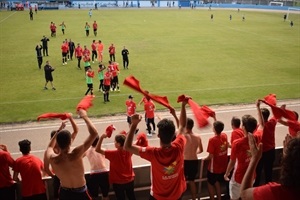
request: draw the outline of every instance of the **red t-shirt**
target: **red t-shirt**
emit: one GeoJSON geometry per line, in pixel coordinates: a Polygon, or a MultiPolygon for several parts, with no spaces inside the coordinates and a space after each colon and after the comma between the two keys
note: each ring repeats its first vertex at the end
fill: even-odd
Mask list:
{"type": "Polygon", "coordinates": [[[288,120],[287,123],[288,123],[289,131],[290,135],[294,137],[296,137],[298,131],[300,131],[300,123],[298,121],[294,121],[288,120]]]}
{"type": "Polygon", "coordinates": [[[112,74],[113,78],[114,77],[118,75],[119,72],[118,63],[114,63],[113,66],[112,71],[113,69],[112,74]]]}
{"type": "Polygon", "coordinates": [[[233,130],[231,134],[231,143],[232,145],[234,141],[240,138],[243,138],[244,137],[244,133],[242,129],[241,128],[237,128],[233,130]]]}
{"type": "Polygon", "coordinates": [[[115,47],[114,46],[110,46],[109,49],[109,54],[115,54],[115,47]]]}
{"type": "Polygon", "coordinates": [[[103,51],[104,45],[102,43],[98,43],[98,51],[101,53],[103,51]]]}
{"type": "MultiPolygon", "coordinates": [[[[251,156],[249,144],[247,136],[242,138],[238,139],[233,142],[231,152],[230,159],[232,160],[236,160],[236,166],[233,173],[232,178],[234,180],[238,183],[241,184],[242,180],[247,169],[250,161],[251,160],[251,156]]],[[[258,136],[254,135],[257,143],[258,141],[258,136]]]]}
{"type": "Polygon", "coordinates": [[[68,46],[65,42],[63,45],[62,43],[61,49],[63,53],[67,53],[68,51],[68,46]]]}
{"type": "Polygon", "coordinates": [[[83,55],[91,56],[90,55],[90,50],[86,49],[83,50],[83,55]]]}
{"type": "Polygon", "coordinates": [[[98,26],[97,23],[94,22],[93,25],[93,29],[97,29],[98,26]]]}
{"type": "Polygon", "coordinates": [[[273,182],[257,187],[254,188],[253,192],[253,196],[254,200],[260,200],[264,199],[275,200],[284,200],[282,199],[290,200],[294,200],[299,199],[300,195],[300,191],[296,189],[291,188],[282,186],[283,185],[273,182]]]}
{"type": "Polygon", "coordinates": [[[228,160],[227,156],[228,150],[228,142],[227,135],[224,133],[219,134],[221,135],[216,135],[213,137],[209,139],[207,150],[208,153],[213,154],[213,158],[209,161],[208,168],[208,170],[212,173],[218,174],[225,173],[226,171],[228,160]]]}
{"type": "Polygon", "coordinates": [[[150,100],[144,103],[144,109],[146,114],[146,118],[154,118],[155,114],[154,116],[155,107],[155,103],[154,105],[153,101],[150,100]]]}
{"type": "Polygon", "coordinates": [[[132,155],[130,152],[123,150],[105,150],[105,158],[109,160],[110,162],[110,168],[109,177],[110,183],[123,184],[128,183],[134,180],[134,176],[135,176],[132,166],[132,161],[131,159],[132,155]]]}
{"type": "Polygon", "coordinates": [[[104,75],[104,80],[103,84],[107,86],[110,86],[111,82],[111,73],[107,71],[104,75]]]}
{"type": "Polygon", "coordinates": [[[135,114],[136,107],[136,103],[132,100],[128,99],[127,101],[126,99],[125,105],[126,103],[127,111],[127,116],[133,116],[131,115],[135,114]]]}
{"type": "Polygon", "coordinates": [[[176,138],[171,144],[171,147],[167,148],[155,147],[141,147],[139,150],[140,157],[145,159],[151,162],[151,178],[152,182],[150,194],[156,199],[163,200],[175,200],[180,198],[182,194],[186,189],[186,184],[183,167],[184,158],[183,156],[184,146],[186,142],[186,139],[183,135],[179,134],[176,138]]]}
{"type": "Polygon", "coordinates": [[[95,42],[91,44],[91,47],[93,51],[96,51],[97,46],[95,42]]]}
{"type": "Polygon", "coordinates": [[[9,167],[13,168],[15,162],[9,153],[5,151],[0,150],[0,184],[0,188],[7,187],[8,187],[14,184],[14,183],[9,170],[9,167]]]}
{"type": "Polygon", "coordinates": [[[270,150],[275,148],[275,129],[277,122],[277,120],[273,117],[264,124],[263,135],[262,133],[262,138],[261,142],[263,143],[263,152],[270,150]]]}
{"type": "Polygon", "coordinates": [[[29,154],[30,155],[25,155],[19,158],[15,161],[14,171],[20,173],[22,180],[22,196],[24,197],[45,193],[46,191],[45,185],[42,179],[42,174],[41,172],[43,168],[43,162],[38,158],[34,156],[29,154]]]}
{"type": "Polygon", "coordinates": [[[83,51],[81,47],[77,47],[75,50],[75,56],[78,57],[82,57],[83,53],[83,51]]]}

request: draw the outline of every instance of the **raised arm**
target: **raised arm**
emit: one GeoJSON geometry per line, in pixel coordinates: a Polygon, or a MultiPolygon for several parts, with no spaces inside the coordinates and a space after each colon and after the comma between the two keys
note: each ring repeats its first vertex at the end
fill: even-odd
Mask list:
{"type": "Polygon", "coordinates": [[[253,135],[252,134],[248,134],[248,138],[251,154],[252,156],[249,165],[245,174],[242,181],[241,186],[241,198],[244,199],[248,200],[249,199],[254,199],[253,196],[253,192],[254,188],[252,186],[253,182],[252,178],[254,174],[258,163],[262,155],[262,144],[260,143],[258,147],[257,147],[255,139],[253,135]]]}
{"type": "MultiPolygon", "coordinates": [[[[89,133],[88,137],[87,137],[82,146],[82,147],[84,148],[80,149],[82,154],[91,146],[95,139],[98,135],[98,133],[94,125],[88,116],[86,111],[82,109],[81,108],[78,112],[79,116],[84,120],[87,126],[89,133]]],[[[77,147],[76,147],[73,151],[77,148],[77,147]]],[[[81,146],[78,147],[79,149],[81,146]]]]}
{"type": "Polygon", "coordinates": [[[73,129],[73,133],[71,135],[72,143],[74,141],[78,133],[78,129],[79,130],[77,125],[74,120],[71,113],[70,112],[70,116],[69,120],[71,124],[73,129]]]}
{"type": "Polygon", "coordinates": [[[261,100],[259,98],[256,102],[256,105],[258,116],[259,127],[257,128],[262,129],[264,128],[264,122],[262,114],[260,107],[261,100]]]}
{"type": "Polygon", "coordinates": [[[171,114],[174,118],[176,122],[176,127],[179,128],[179,120],[176,114],[176,112],[174,108],[170,108],[170,112],[171,114]]]}
{"type": "Polygon", "coordinates": [[[130,129],[125,141],[124,148],[126,150],[132,153],[132,154],[139,155],[139,148],[141,148],[137,146],[132,144],[133,143],[133,139],[135,131],[138,125],[142,118],[142,116],[138,114],[136,114],[131,117],[131,122],[130,129]]]}
{"type": "Polygon", "coordinates": [[[103,139],[107,137],[106,133],[105,133],[101,135],[95,148],[95,151],[103,155],[105,154],[104,148],[103,150],[102,147],[103,139]]]}
{"type": "Polygon", "coordinates": [[[186,126],[187,122],[186,109],[186,104],[187,104],[189,99],[191,98],[189,97],[187,97],[182,101],[181,110],[179,121],[179,126],[178,130],[179,128],[178,134],[184,134],[184,133],[186,126]]]}

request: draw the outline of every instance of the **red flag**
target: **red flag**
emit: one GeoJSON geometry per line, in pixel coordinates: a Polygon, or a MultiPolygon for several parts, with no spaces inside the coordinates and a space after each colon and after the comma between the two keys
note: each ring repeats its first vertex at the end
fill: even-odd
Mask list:
{"type": "Polygon", "coordinates": [[[147,147],[148,145],[148,140],[146,134],[142,132],[143,133],[138,134],[136,143],[135,144],[142,147],[147,147]]]}
{"type": "Polygon", "coordinates": [[[123,130],[119,133],[126,136],[127,136],[127,132],[124,130],[123,130]]]}
{"type": "Polygon", "coordinates": [[[86,110],[92,106],[93,105],[92,102],[93,98],[94,100],[94,96],[92,95],[86,95],[79,103],[76,108],[77,112],[79,109],[83,109],[86,110]]]}
{"type": "Polygon", "coordinates": [[[43,114],[38,116],[37,120],[39,121],[40,119],[45,118],[60,118],[62,120],[68,119],[70,116],[70,114],[68,113],[45,113],[43,114]]]}
{"type": "Polygon", "coordinates": [[[271,105],[276,106],[277,102],[276,104],[277,100],[276,99],[276,94],[270,94],[266,96],[265,95],[264,100],[270,104],[271,105]]]}

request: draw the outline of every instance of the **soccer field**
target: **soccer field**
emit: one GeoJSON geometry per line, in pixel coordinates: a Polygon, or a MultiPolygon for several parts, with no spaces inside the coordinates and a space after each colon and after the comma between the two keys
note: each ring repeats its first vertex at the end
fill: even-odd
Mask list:
{"type": "MultiPolygon", "coordinates": [[[[294,27],[289,26],[289,21],[283,22],[283,13],[277,12],[248,11],[242,10],[238,13],[236,9],[229,10],[185,9],[112,9],[94,10],[91,19],[88,15],[88,10],[76,10],[40,11],[34,15],[33,21],[29,21],[29,11],[14,12],[8,11],[0,11],[0,81],[0,107],[1,111],[0,123],[19,122],[35,120],[38,115],[47,112],[75,112],[76,105],[84,95],[87,88],[83,71],[77,69],[77,60],[69,61],[67,65],[62,65],[60,47],[64,39],[71,39],[76,43],[90,47],[93,39],[100,40],[104,43],[104,65],[109,60],[108,47],[112,42],[116,47],[116,61],[120,63],[121,72],[119,76],[121,87],[121,92],[111,92],[110,97],[111,102],[104,105],[102,93],[98,92],[99,81],[94,77],[95,96],[94,105],[89,111],[90,115],[98,116],[125,113],[125,101],[130,93],[138,103],[142,96],[122,85],[124,78],[131,75],[139,79],[142,88],[159,95],[166,95],[173,106],[178,107],[176,100],[180,94],[190,95],[195,101],[202,105],[250,103],[270,93],[275,93],[278,99],[300,98],[300,14],[295,14],[288,16],[294,21],[294,27]],[[43,57],[43,67],[47,59],[56,69],[53,73],[56,91],[48,90],[43,90],[45,82],[43,70],[38,70],[35,47],[41,41],[43,34],[50,38],[49,47],[49,57],[43,57]],[[94,37],[92,30],[89,37],[85,36],[84,26],[87,21],[91,26],[95,19],[98,24],[98,36],[94,37]],[[123,70],[121,54],[124,45],[129,49],[129,70],[123,70]],[[56,38],[51,38],[49,26],[51,21],[57,23],[57,34],[56,38]],[[58,25],[64,21],[67,27],[64,36],[58,25]],[[215,17],[211,21],[211,13],[215,17]],[[246,21],[241,21],[244,15],[246,21]],[[232,21],[228,18],[232,14],[232,21]]],[[[98,66],[96,62],[92,66],[93,70],[97,70],[98,66]]],[[[157,105],[157,109],[163,109],[162,106],[157,105]]],[[[137,107],[141,111],[143,107],[137,107]]]]}

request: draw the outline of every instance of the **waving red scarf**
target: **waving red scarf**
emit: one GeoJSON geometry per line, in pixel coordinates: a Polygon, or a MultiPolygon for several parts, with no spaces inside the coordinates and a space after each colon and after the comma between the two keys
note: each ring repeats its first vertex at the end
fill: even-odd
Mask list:
{"type": "Polygon", "coordinates": [[[170,109],[173,107],[170,105],[168,100],[166,96],[161,96],[153,94],[148,93],[140,87],[140,82],[133,76],[129,76],[127,77],[126,77],[123,83],[125,85],[142,94],[148,97],[154,101],[170,109]]]}
{"type": "Polygon", "coordinates": [[[78,112],[79,109],[83,109],[86,110],[92,106],[93,105],[92,102],[93,98],[94,100],[94,96],[92,95],[86,95],[79,103],[76,108],[78,112]]]}
{"type": "Polygon", "coordinates": [[[47,119],[52,118],[60,118],[61,120],[65,120],[69,118],[70,116],[70,114],[68,113],[45,113],[43,114],[38,116],[37,120],[39,121],[39,120],[43,118],[47,119]]]}
{"type": "MultiPolygon", "coordinates": [[[[188,102],[191,108],[197,123],[200,129],[201,128],[206,126],[209,124],[208,120],[207,120],[209,116],[212,117],[216,116],[215,115],[215,112],[206,106],[203,106],[201,107],[195,102],[191,99],[189,99],[188,102]]],[[[186,98],[188,98],[184,95],[182,95],[178,97],[177,102],[181,102],[186,98]]]]}

